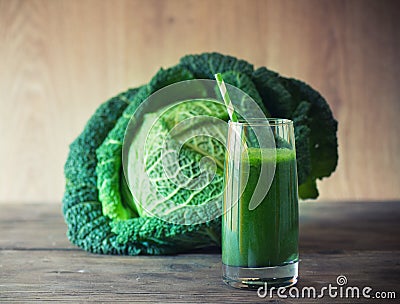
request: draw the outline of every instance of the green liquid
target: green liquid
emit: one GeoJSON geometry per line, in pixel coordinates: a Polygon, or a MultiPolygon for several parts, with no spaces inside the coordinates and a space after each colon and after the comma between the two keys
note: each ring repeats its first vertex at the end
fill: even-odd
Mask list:
{"type": "Polygon", "coordinates": [[[225,213],[222,226],[222,262],[229,266],[252,267],[269,267],[289,264],[298,261],[298,211],[297,178],[295,152],[289,149],[277,149],[275,174],[269,191],[258,207],[253,210],[249,210],[249,203],[258,182],[262,162],[271,162],[271,159],[261,159],[260,150],[255,148],[249,148],[249,159],[241,161],[249,163],[249,174],[247,184],[242,184],[243,177],[239,182],[240,186],[227,185],[228,190],[238,191],[242,192],[239,201],[228,210],[229,201],[224,203],[225,213]]]}

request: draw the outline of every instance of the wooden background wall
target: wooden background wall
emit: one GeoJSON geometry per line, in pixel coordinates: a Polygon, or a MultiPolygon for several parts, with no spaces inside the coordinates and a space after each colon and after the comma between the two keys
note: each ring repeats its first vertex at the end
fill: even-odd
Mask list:
{"type": "Polygon", "coordinates": [[[49,201],[59,203],[64,187],[63,165],[67,155],[68,145],[79,133],[87,120],[99,104],[121,91],[147,82],[159,68],[174,65],[183,54],[207,51],[218,51],[248,60],[257,67],[264,65],[285,75],[302,79],[316,88],[327,98],[339,123],[339,165],[334,175],[320,184],[321,199],[334,200],[361,199],[400,199],[400,1],[365,1],[315,0],[305,1],[175,0],[171,1],[71,0],[0,0],[0,202],[49,201]]]}

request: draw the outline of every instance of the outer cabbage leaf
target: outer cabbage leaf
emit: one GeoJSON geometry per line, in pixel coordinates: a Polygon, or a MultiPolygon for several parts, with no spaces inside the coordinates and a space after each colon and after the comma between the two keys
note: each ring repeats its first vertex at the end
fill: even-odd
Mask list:
{"type": "Polygon", "coordinates": [[[231,71],[239,72],[250,76],[253,71],[253,65],[243,60],[240,60],[234,57],[230,56],[223,55],[219,53],[204,53],[199,55],[188,55],[181,58],[180,64],[186,68],[191,71],[196,78],[204,79],[214,79],[214,75],[217,73],[223,73],[231,71]]]}
{"type": "MultiPolygon", "coordinates": [[[[247,93],[258,105],[267,117],[270,116],[255,85],[250,77],[246,74],[236,71],[229,71],[221,74],[225,82],[247,93]]],[[[236,100],[235,102],[240,105],[240,109],[247,111],[252,111],[248,107],[253,105],[247,105],[245,96],[242,100],[236,100]]]]}
{"type": "Polygon", "coordinates": [[[316,185],[316,179],[321,179],[330,175],[336,168],[338,156],[337,151],[337,122],[334,118],[330,109],[326,101],[319,93],[303,82],[290,78],[285,78],[274,72],[270,71],[265,68],[259,68],[253,73],[252,78],[261,96],[266,107],[270,112],[273,117],[291,118],[294,122],[296,141],[296,149],[299,180],[299,196],[302,198],[315,198],[319,195],[316,185]]]}

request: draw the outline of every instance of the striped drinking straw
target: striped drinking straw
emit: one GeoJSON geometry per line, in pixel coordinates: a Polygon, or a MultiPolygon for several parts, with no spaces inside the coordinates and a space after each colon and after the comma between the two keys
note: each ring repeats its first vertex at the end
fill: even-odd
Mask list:
{"type": "MultiPolygon", "coordinates": [[[[218,73],[214,75],[225,104],[227,111],[231,121],[234,122],[238,122],[238,119],[236,114],[232,103],[223,80],[221,73],[218,73]]],[[[245,139],[245,137],[242,137],[243,142],[242,143],[243,148],[246,150],[248,149],[245,139]]]]}
{"type": "Polygon", "coordinates": [[[221,73],[218,73],[214,75],[216,80],[223,99],[227,109],[227,111],[231,121],[234,122],[238,122],[238,120],[232,103],[228,93],[224,82],[222,77],[221,73]]]}

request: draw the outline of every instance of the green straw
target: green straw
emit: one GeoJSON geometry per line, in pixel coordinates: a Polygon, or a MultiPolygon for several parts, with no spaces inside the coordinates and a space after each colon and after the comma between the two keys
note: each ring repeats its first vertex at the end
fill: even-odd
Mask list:
{"type": "Polygon", "coordinates": [[[231,121],[234,122],[238,122],[238,120],[232,103],[228,93],[226,89],[226,87],[222,77],[221,73],[218,73],[214,75],[216,80],[227,110],[229,116],[231,121]]]}

